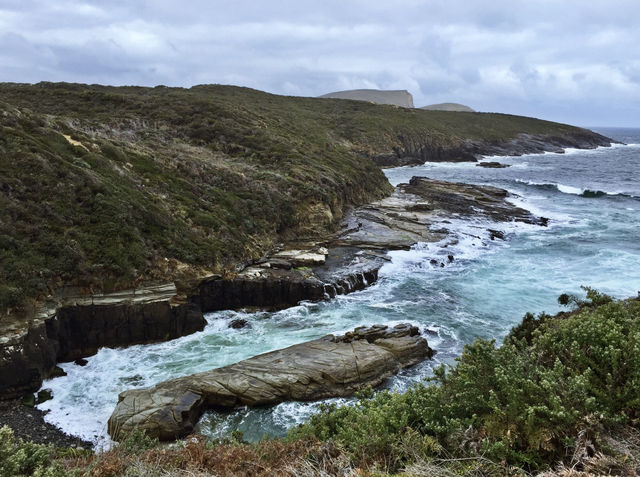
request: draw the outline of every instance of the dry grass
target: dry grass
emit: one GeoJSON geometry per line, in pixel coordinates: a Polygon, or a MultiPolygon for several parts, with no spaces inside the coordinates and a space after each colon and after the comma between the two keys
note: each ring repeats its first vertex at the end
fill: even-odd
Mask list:
{"type": "Polygon", "coordinates": [[[137,476],[141,477],[208,476],[233,477],[294,477],[329,476],[362,477],[370,475],[367,471],[352,468],[349,457],[331,444],[309,439],[286,442],[279,440],[267,441],[256,444],[233,443],[209,444],[203,437],[194,435],[186,439],[183,446],[179,448],[155,448],[139,453],[128,453],[116,448],[89,458],[67,461],[67,470],[79,470],[83,476],[96,477],[137,476]]]}

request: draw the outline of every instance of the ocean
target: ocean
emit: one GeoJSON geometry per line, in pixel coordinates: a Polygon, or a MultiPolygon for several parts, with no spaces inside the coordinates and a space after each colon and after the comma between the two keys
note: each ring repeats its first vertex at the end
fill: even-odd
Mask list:
{"type": "MultiPolygon", "coordinates": [[[[434,244],[418,244],[410,250],[390,252],[391,261],[381,268],[379,281],[366,290],[320,303],[306,303],[283,311],[250,313],[226,311],[207,314],[208,324],[204,331],[165,343],[133,346],[125,349],[102,349],[83,367],[68,362],[61,365],[68,375],[46,381],[42,387],[52,389],[54,397],[38,407],[49,412],[45,418],[68,433],[96,442],[98,446],[110,446],[105,426],[122,390],[148,386],[167,379],[230,364],[264,352],[364,325],[409,322],[419,326],[437,353],[434,358],[390,378],[384,387],[401,391],[430,375],[436,365],[454,364],[464,345],[479,337],[500,342],[525,313],[556,312],[561,309],[556,300],[561,293],[585,294],[580,286],[588,286],[617,297],[634,296],[640,292],[640,129],[594,128],[598,132],[626,144],[592,150],[566,150],[564,154],[553,153],[482,159],[511,165],[501,169],[482,168],[470,163],[427,163],[421,166],[385,170],[392,185],[408,181],[413,176],[496,186],[509,190],[512,202],[550,220],[547,228],[524,224],[490,224],[477,220],[449,219],[434,228],[445,226],[456,233],[456,239],[434,244]],[[228,329],[229,322],[242,316],[251,326],[240,330],[228,329]],[[506,240],[490,240],[486,227],[504,231],[506,240]],[[441,261],[451,253],[455,260],[444,267],[431,265],[432,258],[441,261]]],[[[249,441],[283,434],[318,410],[318,403],[290,402],[267,408],[205,413],[197,431],[212,437],[226,437],[237,428],[249,441]]]]}

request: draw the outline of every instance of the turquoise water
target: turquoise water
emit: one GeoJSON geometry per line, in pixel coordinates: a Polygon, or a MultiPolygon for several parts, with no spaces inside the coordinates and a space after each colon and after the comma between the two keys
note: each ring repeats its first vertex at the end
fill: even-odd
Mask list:
{"type": "MultiPolygon", "coordinates": [[[[363,325],[411,322],[426,330],[430,345],[437,351],[436,357],[389,380],[386,386],[401,390],[430,374],[434,364],[452,363],[464,345],[477,337],[502,339],[526,312],[557,311],[556,297],[563,292],[580,293],[580,285],[587,285],[619,297],[635,295],[640,289],[640,130],[601,130],[600,132],[630,145],[586,151],[490,159],[513,165],[505,169],[484,169],[471,164],[432,164],[386,171],[392,184],[408,181],[414,175],[455,181],[497,185],[518,195],[512,201],[550,219],[548,228],[519,224],[494,224],[450,218],[444,226],[456,232],[456,239],[436,244],[420,244],[409,251],[391,252],[392,261],[381,269],[379,282],[366,290],[323,303],[310,303],[275,313],[218,312],[207,315],[208,325],[203,332],[169,342],[117,350],[101,349],[84,368],[71,363],[62,365],[69,375],[46,382],[43,387],[52,388],[55,398],[39,407],[51,411],[46,418],[68,432],[107,445],[106,422],[122,390],[151,385],[165,379],[222,366],[267,351],[363,325]],[[490,241],[485,228],[501,228],[507,234],[507,241],[490,241]],[[248,320],[252,327],[240,330],[228,329],[229,321],[240,316],[248,320]],[[443,268],[430,265],[431,259],[446,261],[447,254],[453,254],[456,260],[443,268]]],[[[285,403],[271,408],[247,410],[241,409],[228,413],[208,413],[202,420],[200,431],[211,436],[223,436],[238,428],[248,439],[258,439],[265,434],[282,435],[290,427],[306,419],[317,407],[317,403],[285,403]]]]}

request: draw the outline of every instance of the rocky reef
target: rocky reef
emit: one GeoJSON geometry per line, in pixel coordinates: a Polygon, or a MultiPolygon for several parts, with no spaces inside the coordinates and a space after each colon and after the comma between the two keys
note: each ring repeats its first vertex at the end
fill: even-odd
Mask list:
{"type": "Polygon", "coordinates": [[[472,217],[484,219],[490,222],[521,222],[543,226],[547,225],[547,219],[533,214],[508,202],[509,194],[506,190],[494,187],[434,180],[424,177],[413,177],[408,184],[399,184],[393,194],[389,197],[355,209],[346,217],[343,230],[335,239],[335,243],[344,246],[358,247],[362,249],[381,250],[407,249],[419,242],[437,242],[448,236],[449,232],[446,228],[433,226],[453,217],[468,218],[472,217]]]}
{"type": "Polygon", "coordinates": [[[511,138],[499,139],[469,139],[462,141],[443,142],[437,138],[424,134],[402,134],[398,135],[399,144],[394,147],[392,153],[380,154],[367,154],[376,164],[382,167],[393,167],[422,164],[426,162],[475,162],[483,156],[517,156],[528,154],[550,152],[563,153],[565,148],[592,149],[601,146],[611,146],[612,140],[588,130],[582,130],[577,129],[559,134],[537,134],[521,133],[511,138]]]}
{"type": "Polygon", "coordinates": [[[120,394],[118,403],[108,423],[109,434],[116,440],[136,428],[145,430],[148,435],[164,440],[174,439],[190,433],[206,408],[231,408],[237,406],[251,406],[270,405],[289,400],[312,400],[349,395],[366,386],[376,386],[400,370],[432,356],[433,352],[417,328],[407,323],[391,328],[379,325],[367,328],[358,328],[342,336],[331,335],[264,354],[224,367],[163,382],[151,388],[129,390],[120,394]]]}
{"type": "Polygon", "coordinates": [[[376,281],[382,260],[377,257],[356,261],[339,250],[320,249],[323,253],[300,250],[279,255],[249,267],[232,277],[210,276],[200,281],[193,291],[178,292],[175,283],[90,297],[70,297],[60,304],[42,308],[35,319],[28,322],[17,320],[6,325],[0,338],[0,399],[12,399],[37,390],[45,379],[55,374],[57,363],[71,361],[95,354],[100,347],[119,347],[170,340],[202,330],[206,324],[203,313],[220,310],[248,308],[275,310],[297,305],[301,301],[315,301],[360,290],[376,281]],[[315,256],[317,271],[303,266],[310,255],[315,256]]]}

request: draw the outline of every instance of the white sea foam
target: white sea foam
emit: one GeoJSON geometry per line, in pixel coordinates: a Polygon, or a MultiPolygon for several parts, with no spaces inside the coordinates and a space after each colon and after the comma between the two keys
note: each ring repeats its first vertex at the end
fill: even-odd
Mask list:
{"type": "Polygon", "coordinates": [[[633,198],[637,196],[621,191],[611,191],[601,190],[595,187],[591,188],[588,187],[584,188],[562,184],[563,183],[549,182],[538,182],[520,179],[515,179],[515,182],[533,186],[555,188],[560,192],[572,195],[594,197],[607,195],[608,196],[625,196],[633,198]]]}
{"type": "Polygon", "coordinates": [[[637,148],[640,144],[635,143],[629,144],[614,143],[609,146],[598,146],[592,149],[566,148],[562,149],[562,152],[557,152],[547,151],[539,153],[531,153],[512,156],[488,155],[482,156],[482,160],[497,160],[509,158],[520,159],[529,157],[554,155],[557,156],[565,156],[577,154],[591,154],[595,153],[597,154],[620,148],[637,148]]]}
{"type": "Polygon", "coordinates": [[[579,188],[561,184],[556,184],[557,189],[561,192],[569,194],[578,195],[582,195],[585,191],[585,189],[581,189],[579,188]]]}

